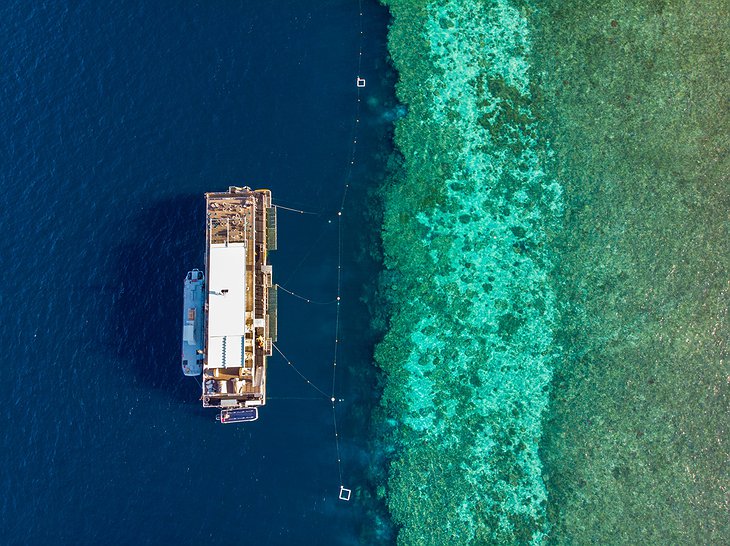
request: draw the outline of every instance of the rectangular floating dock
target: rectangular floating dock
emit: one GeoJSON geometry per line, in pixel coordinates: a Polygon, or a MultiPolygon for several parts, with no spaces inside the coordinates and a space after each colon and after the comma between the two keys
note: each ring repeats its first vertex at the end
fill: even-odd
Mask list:
{"type": "Polygon", "coordinates": [[[205,275],[207,282],[205,301],[205,340],[202,391],[203,406],[221,409],[220,421],[225,423],[255,420],[258,416],[258,407],[266,404],[266,375],[267,357],[271,356],[273,344],[276,340],[276,297],[270,298],[272,287],[272,269],[268,262],[268,251],[276,248],[276,217],[269,190],[252,190],[247,187],[230,187],[228,192],[206,194],[206,244],[205,275]],[[254,412],[234,413],[242,408],[253,408],[254,412]],[[242,416],[256,415],[253,419],[242,416]]]}

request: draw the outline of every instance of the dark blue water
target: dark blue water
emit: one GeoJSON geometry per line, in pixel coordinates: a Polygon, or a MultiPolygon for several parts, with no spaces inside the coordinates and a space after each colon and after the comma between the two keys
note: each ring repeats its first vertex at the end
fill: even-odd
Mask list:
{"type": "MultiPolygon", "coordinates": [[[[335,291],[336,223],[328,223],[339,202],[351,151],[359,38],[358,1],[138,2],[10,2],[0,9],[0,178],[2,206],[0,340],[6,356],[0,401],[3,425],[0,472],[0,533],[3,544],[232,544],[255,540],[262,544],[342,544],[354,542],[361,525],[369,525],[360,505],[337,501],[338,481],[329,405],[319,400],[283,400],[317,395],[277,358],[269,364],[269,402],[257,423],[222,427],[200,406],[198,384],[180,374],[179,357],[182,280],[188,269],[203,266],[203,193],[233,184],[271,188],[279,203],[322,213],[310,216],[281,213],[274,279],[315,299],[331,299],[335,291]]],[[[327,386],[330,380],[335,307],[308,305],[280,294],[280,346],[311,380],[327,386]]],[[[388,117],[377,98],[384,69],[387,12],[374,2],[364,2],[364,72],[368,82],[353,185],[371,184],[381,160],[371,158],[388,117]]],[[[368,352],[353,326],[359,308],[345,298],[341,384],[343,421],[358,402],[352,370],[369,365],[368,352]]],[[[353,479],[368,461],[359,450],[359,429],[343,430],[344,480],[353,479]]],[[[354,265],[345,261],[345,296],[355,298],[358,283],[354,265]]],[[[357,246],[359,225],[350,224],[344,245],[357,246]]]]}

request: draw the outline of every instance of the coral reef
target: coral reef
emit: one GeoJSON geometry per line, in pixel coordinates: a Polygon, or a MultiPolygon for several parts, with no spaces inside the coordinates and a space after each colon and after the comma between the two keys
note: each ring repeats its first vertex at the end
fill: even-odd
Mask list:
{"type": "Polygon", "coordinates": [[[542,448],[553,542],[585,544],[718,544],[730,542],[728,511],[730,440],[727,426],[730,409],[730,322],[728,318],[730,253],[729,117],[726,92],[730,51],[727,2],[547,0],[532,17],[535,80],[541,90],[540,127],[556,152],[549,172],[559,173],[565,200],[564,226],[550,240],[556,266],[553,277],[560,314],[555,336],[560,346],[542,448]]]}
{"type": "Polygon", "coordinates": [[[729,370],[730,224],[728,109],[724,90],[730,49],[727,6],[718,1],[646,0],[634,2],[583,0],[388,0],[393,17],[388,46],[400,78],[396,91],[408,114],[397,122],[395,141],[403,158],[384,187],[383,251],[386,270],[379,283],[391,314],[387,334],[375,353],[384,374],[383,402],[377,416],[383,449],[390,462],[387,486],[379,488],[399,528],[399,544],[609,543],[614,544],[727,544],[730,531],[727,515],[730,394],[729,370]]]}
{"type": "Polygon", "coordinates": [[[408,114],[396,126],[396,142],[405,162],[386,188],[383,246],[387,271],[383,281],[393,310],[388,332],[376,351],[376,359],[386,375],[383,403],[390,428],[387,441],[396,446],[387,487],[388,504],[396,523],[401,526],[398,538],[400,544],[539,542],[546,532],[546,495],[538,452],[542,414],[547,403],[553,353],[554,296],[547,283],[551,262],[545,243],[547,230],[556,223],[562,209],[560,187],[543,170],[544,154],[531,108],[528,56],[530,47],[525,17],[506,1],[389,2],[394,18],[390,33],[390,51],[399,74],[398,97],[408,108],[408,114]]]}

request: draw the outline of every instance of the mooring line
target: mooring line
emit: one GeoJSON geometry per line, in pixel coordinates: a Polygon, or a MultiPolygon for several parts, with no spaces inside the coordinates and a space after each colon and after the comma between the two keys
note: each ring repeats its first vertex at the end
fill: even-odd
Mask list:
{"type": "Polygon", "coordinates": [[[338,466],[338,471],[340,487],[340,493],[341,495],[344,488],[342,473],[342,467],[340,450],[339,441],[339,436],[337,424],[336,410],[334,401],[332,401],[332,409],[335,438],[336,453],[338,466]]]}
{"type": "Polygon", "coordinates": [[[340,490],[338,499],[350,501],[351,490],[344,487],[339,432],[337,424],[336,405],[336,389],[337,363],[339,348],[340,317],[342,298],[342,254],[343,234],[342,219],[356,157],[361,105],[361,90],[367,82],[362,76],[363,41],[364,37],[362,0],[358,0],[359,16],[359,40],[357,78],[357,98],[355,110],[355,120],[352,127],[352,145],[343,188],[342,197],[337,215],[338,230],[337,247],[338,252],[337,269],[337,288],[335,330],[335,335],[333,353],[332,382],[332,394],[331,398],[333,423],[340,490]]]}
{"type": "Polygon", "coordinates": [[[319,234],[305,254],[291,271],[284,284],[289,284],[289,283],[299,269],[307,259],[314,249],[317,248],[320,241],[326,233],[328,224],[325,224],[321,229],[319,234]]]}
{"type": "MultiPolygon", "coordinates": [[[[341,305],[341,283],[342,261],[342,207],[338,213],[338,238],[337,287],[336,310],[333,355],[331,395],[333,426],[335,438],[335,444],[339,478],[340,484],[340,499],[345,500],[349,500],[349,495],[350,491],[345,489],[342,476],[342,463],[341,458],[339,433],[337,424],[336,405],[336,379],[337,363],[339,343],[339,329],[341,305]],[[343,491],[347,491],[347,498],[342,497],[343,491]]],[[[344,205],[344,194],[342,204],[344,205]]]]}
{"type": "MultiPolygon", "coordinates": [[[[337,418],[337,403],[343,400],[336,397],[337,385],[337,364],[339,349],[339,344],[342,295],[342,277],[343,229],[342,220],[356,158],[361,107],[362,89],[366,83],[361,73],[362,65],[364,34],[362,0],[358,0],[359,16],[359,39],[357,73],[357,96],[351,133],[352,143],[349,153],[348,163],[344,173],[342,195],[337,213],[337,252],[336,299],[330,302],[318,302],[295,293],[280,285],[277,286],[286,293],[309,303],[323,305],[336,304],[334,343],[332,361],[332,373],[331,392],[329,396],[297,369],[276,344],[272,344],[276,350],[304,381],[322,395],[330,400],[332,411],[332,415],[339,483],[339,500],[350,501],[351,489],[344,487],[340,439],[337,418]]],[[[289,282],[295,273],[317,245],[325,232],[324,227],[315,242],[290,274],[285,284],[289,282]]],[[[307,211],[276,205],[283,209],[303,214],[307,211]]]]}
{"type": "Polygon", "coordinates": [[[273,204],[274,209],[275,208],[284,210],[294,212],[301,214],[312,215],[320,215],[320,213],[316,212],[307,211],[299,209],[283,206],[284,205],[273,204]]]}
{"type": "Polygon", "coordinates": [[[316,385],[309,380],[305,375],[301,373],[279,348],[276,344],[271,344],[293,370],[308,384],[313,388],[320,393],[327,399],[331,399],[331,397],[325,392],[316,385]]]}
{"type": "Polygon", "coordinates": [[[293,296],[306,302],[317,305],[330,305],[337,302],[339,299],[334,299],[330,301],[324,302],[316,301],[305,297],[291,291],[281,285],[276,284],[276,287],[281,290],[288,294],[293,296]]]}
{"type": "Polygon", "coordinates": [[[267,396],[267,400],[312,400],[321,401],[324,400],[320,397],[285,397],[271,396],[267,396]]]}

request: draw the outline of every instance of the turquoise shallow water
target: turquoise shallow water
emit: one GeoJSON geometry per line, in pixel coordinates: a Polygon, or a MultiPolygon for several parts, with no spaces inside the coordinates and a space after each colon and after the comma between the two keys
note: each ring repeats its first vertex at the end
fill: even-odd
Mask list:
{"type": "Polygon", "coordinates": [[[404,157],[385,188],[383,293],[390,298],[392,314],[388,332],[375,357],[386,375],[380,436],[391,462],[381,493],[400,527],[401,544],[486,543],[724,543],[730,535],[725,517],[727,488],[728,340],[729,219],[727,109],[722,90],[727,72],[727,7],[715,2],[549,2],[445,1],[389,1],[394,18],[388,44],[400,77],[398,96],[409,112],[396,128],[396,144],[404,157]]]}
{"type": "Polygon", "coordinates": [[[399,536],[403,543],[418,543],[426,534],[428,543],[540,541],[548,530],[546,515],[547,493],[543,482],[538,447],[554,357],[555,298],[549,280],[552,261],[545,234],[558,225],[562,209],[561,186],[545,172],[546,149],[533,110],[530,67],[530,38],[527,19],[509,2],[472,2],[434,2],[413,18],[405,5],[394,4],[395,24],[391,30],[391,50],[401,75],[399,98],[409,105],[409,113],[397,128],[396,141],[404,157],[403,167],[386,190],[384,233],[385,262],[391,273],[393,315],[389,331],[376,356],[388,377],[384,397],[390,423],[389,438],[398,445],[391,468],[389,504],[397,522],[404,526],[399,536]],[[425,60],[412,61],[413,49],[397,40],[420,31],[425,60]]]}

